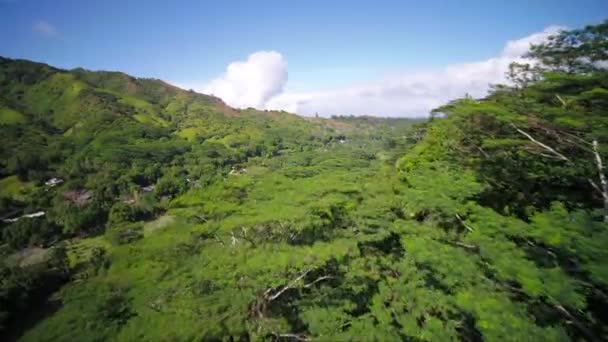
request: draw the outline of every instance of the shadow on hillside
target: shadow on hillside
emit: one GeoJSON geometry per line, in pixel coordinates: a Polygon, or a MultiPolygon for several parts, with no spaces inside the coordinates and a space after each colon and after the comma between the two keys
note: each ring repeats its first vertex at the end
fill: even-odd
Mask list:
{"type": "Polygon", "coordinates": [[[40,305],[33,307],[27,312],[19,316],[19,321],[10,321],[4,336],[3,340],[7,342],[12,342],[16,341],[27,331],[35,327],[38,323],[51,316],[60,309],[62,304],[60,300],[49,298],[40,305]]]}

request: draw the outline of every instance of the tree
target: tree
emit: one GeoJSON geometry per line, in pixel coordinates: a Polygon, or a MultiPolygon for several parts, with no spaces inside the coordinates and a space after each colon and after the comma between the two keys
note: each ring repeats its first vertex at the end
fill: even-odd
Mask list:
{"type": "Polygon", "coordinates": [[[108,239],[112,244],[117,245],[127,244],[143,238],[143,231],[142,233],[143,225],[138,222],[133,223],[118,223],[114,224],[106,230],[106,235],[108,239]]]}
{"type": "Polygon", "coordinates": [[[582,29],[562,31],[555,35],[549,37],[548,42],[532,46],[532,47],[527,57],[539,59],[543,66],[549,70],[554,71],[560,71],[570,73],[585,73],[607,68],[605,64],[608,60],[608,20],[598,25],[589,25],[582,29]]]}

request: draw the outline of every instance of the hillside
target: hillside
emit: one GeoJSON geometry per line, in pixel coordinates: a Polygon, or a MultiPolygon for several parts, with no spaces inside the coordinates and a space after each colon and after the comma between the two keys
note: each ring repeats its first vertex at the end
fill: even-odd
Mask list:
{"type": "Polygon", "coordinates": [[[607,24],[566,32],[532,49],[531,56],[543,62],[534,67],[512,64],[510,85],[498,85],[483,99],[462,98],[437,109],[428,121],[361,117],[305,118],[284,112],[234,109],[213,97],[179,89],[159,80],[134,78],[123,73],[63,70],[27,61],[0,58],[0,207],[2,242],[0,329],[11,340],[34,341],[305,341],[455,341],[596,341],[608,339],[608,188],[604,168],[608,155],[608,72],[595,62],[606,59],[607,24]]]}

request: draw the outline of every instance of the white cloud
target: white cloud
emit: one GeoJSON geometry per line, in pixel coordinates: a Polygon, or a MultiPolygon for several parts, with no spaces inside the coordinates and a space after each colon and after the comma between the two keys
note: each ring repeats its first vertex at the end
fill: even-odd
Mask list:
{"type": "Polygon", "coordinates": [[[282,92],[284,86],[287,81],[287,63],[280,53],[273,51],[260,51],[249,55],[246,61],[237,61],[229,64],[225,73],[221,76],[213,80],[201,90],[205,93],[210,94],[220,97],[229,105],[239,108],[250,107],[262,108],[270,98],[282,92]]]}
{"type": "Polygon", "coordinates": [[[304,115],[312,115],[316,113],[323,116],[338,114],[351,115],[404,116],[412,117],[428,115],[430,110],[450,100],[469,94],[475,97],[485,96],[490,84],[502,83],[506,81],[505,74],[510,63],[514,61],[522,61],[521,57],[529,48],[531,44],[541,42],[562,28],[554,25],[541,32],[516,40],[507,42],[503,50],[499,56],[483,61],[448,66],[435,70],[421,72],[397,74],[361,84],[348,87],[322,91],[298,93],[285,93],[275,96],[267,102],[265,107],[269,109],[282,109],[304,115]]]}
{"type": "Polygon", "coordinates": [[[548,36],[556,33],[567,28],[560,26],[555,26],[550,26],[541,32],[535,33],[528,36],[520,39],[507,42],[504,49],[503,48],[502,56],[509,57],[519,57],[525,54],[529,50],[530,46],[534,44],[538,44],[545,41],[548,36]]]}
{"type": "Polygon", "coordinates": [[[53,37],[58,35],[59,33],[56,27],[49,23],[45,21],[38,21],[33,24],[32,29],[35,33],[39,34],[46,37],[53,37]]]}
{"type": "Polygon", "coordinates": [[[260,51],[249,55],[246,61],[237,61],[229,64],[224,74],[202,86],[190,85],[196,90],[222,98],[227,104],[238,108],[253,107],[261,109],[279,109],[303,115],[313,115],[317,113],[322,116],[339,115],[361,115],[418,117],[427,116],[432,109],[467,94],[477,98],[486,95],[490,84],[505,83],[509,64],[514,61],[524,61],[522,57],[529,49],[530,45],[542,42],[549,36],[565,28],[551,25],[544,30],[519,39],[506,42],[502,51],[495,57],[486,60],[452,65],[425,71],[397,73],[346,87],[306,92],[283,92],[283,88],[287,81],[287,63],[280,53],[273,51],[260,51]]]}

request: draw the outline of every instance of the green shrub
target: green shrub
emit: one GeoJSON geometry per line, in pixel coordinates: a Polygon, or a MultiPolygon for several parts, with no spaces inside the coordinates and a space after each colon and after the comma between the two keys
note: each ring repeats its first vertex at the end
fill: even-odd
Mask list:
{"type": "Polygon", "coordinates": [[[106,231],[106,236],[111,243],[115,245],[121,245],[130,243],[138,240],[143,237],[143,224],[140,222],[135,222],[133,223],[123,223],[112,226],[106,231]]]}

